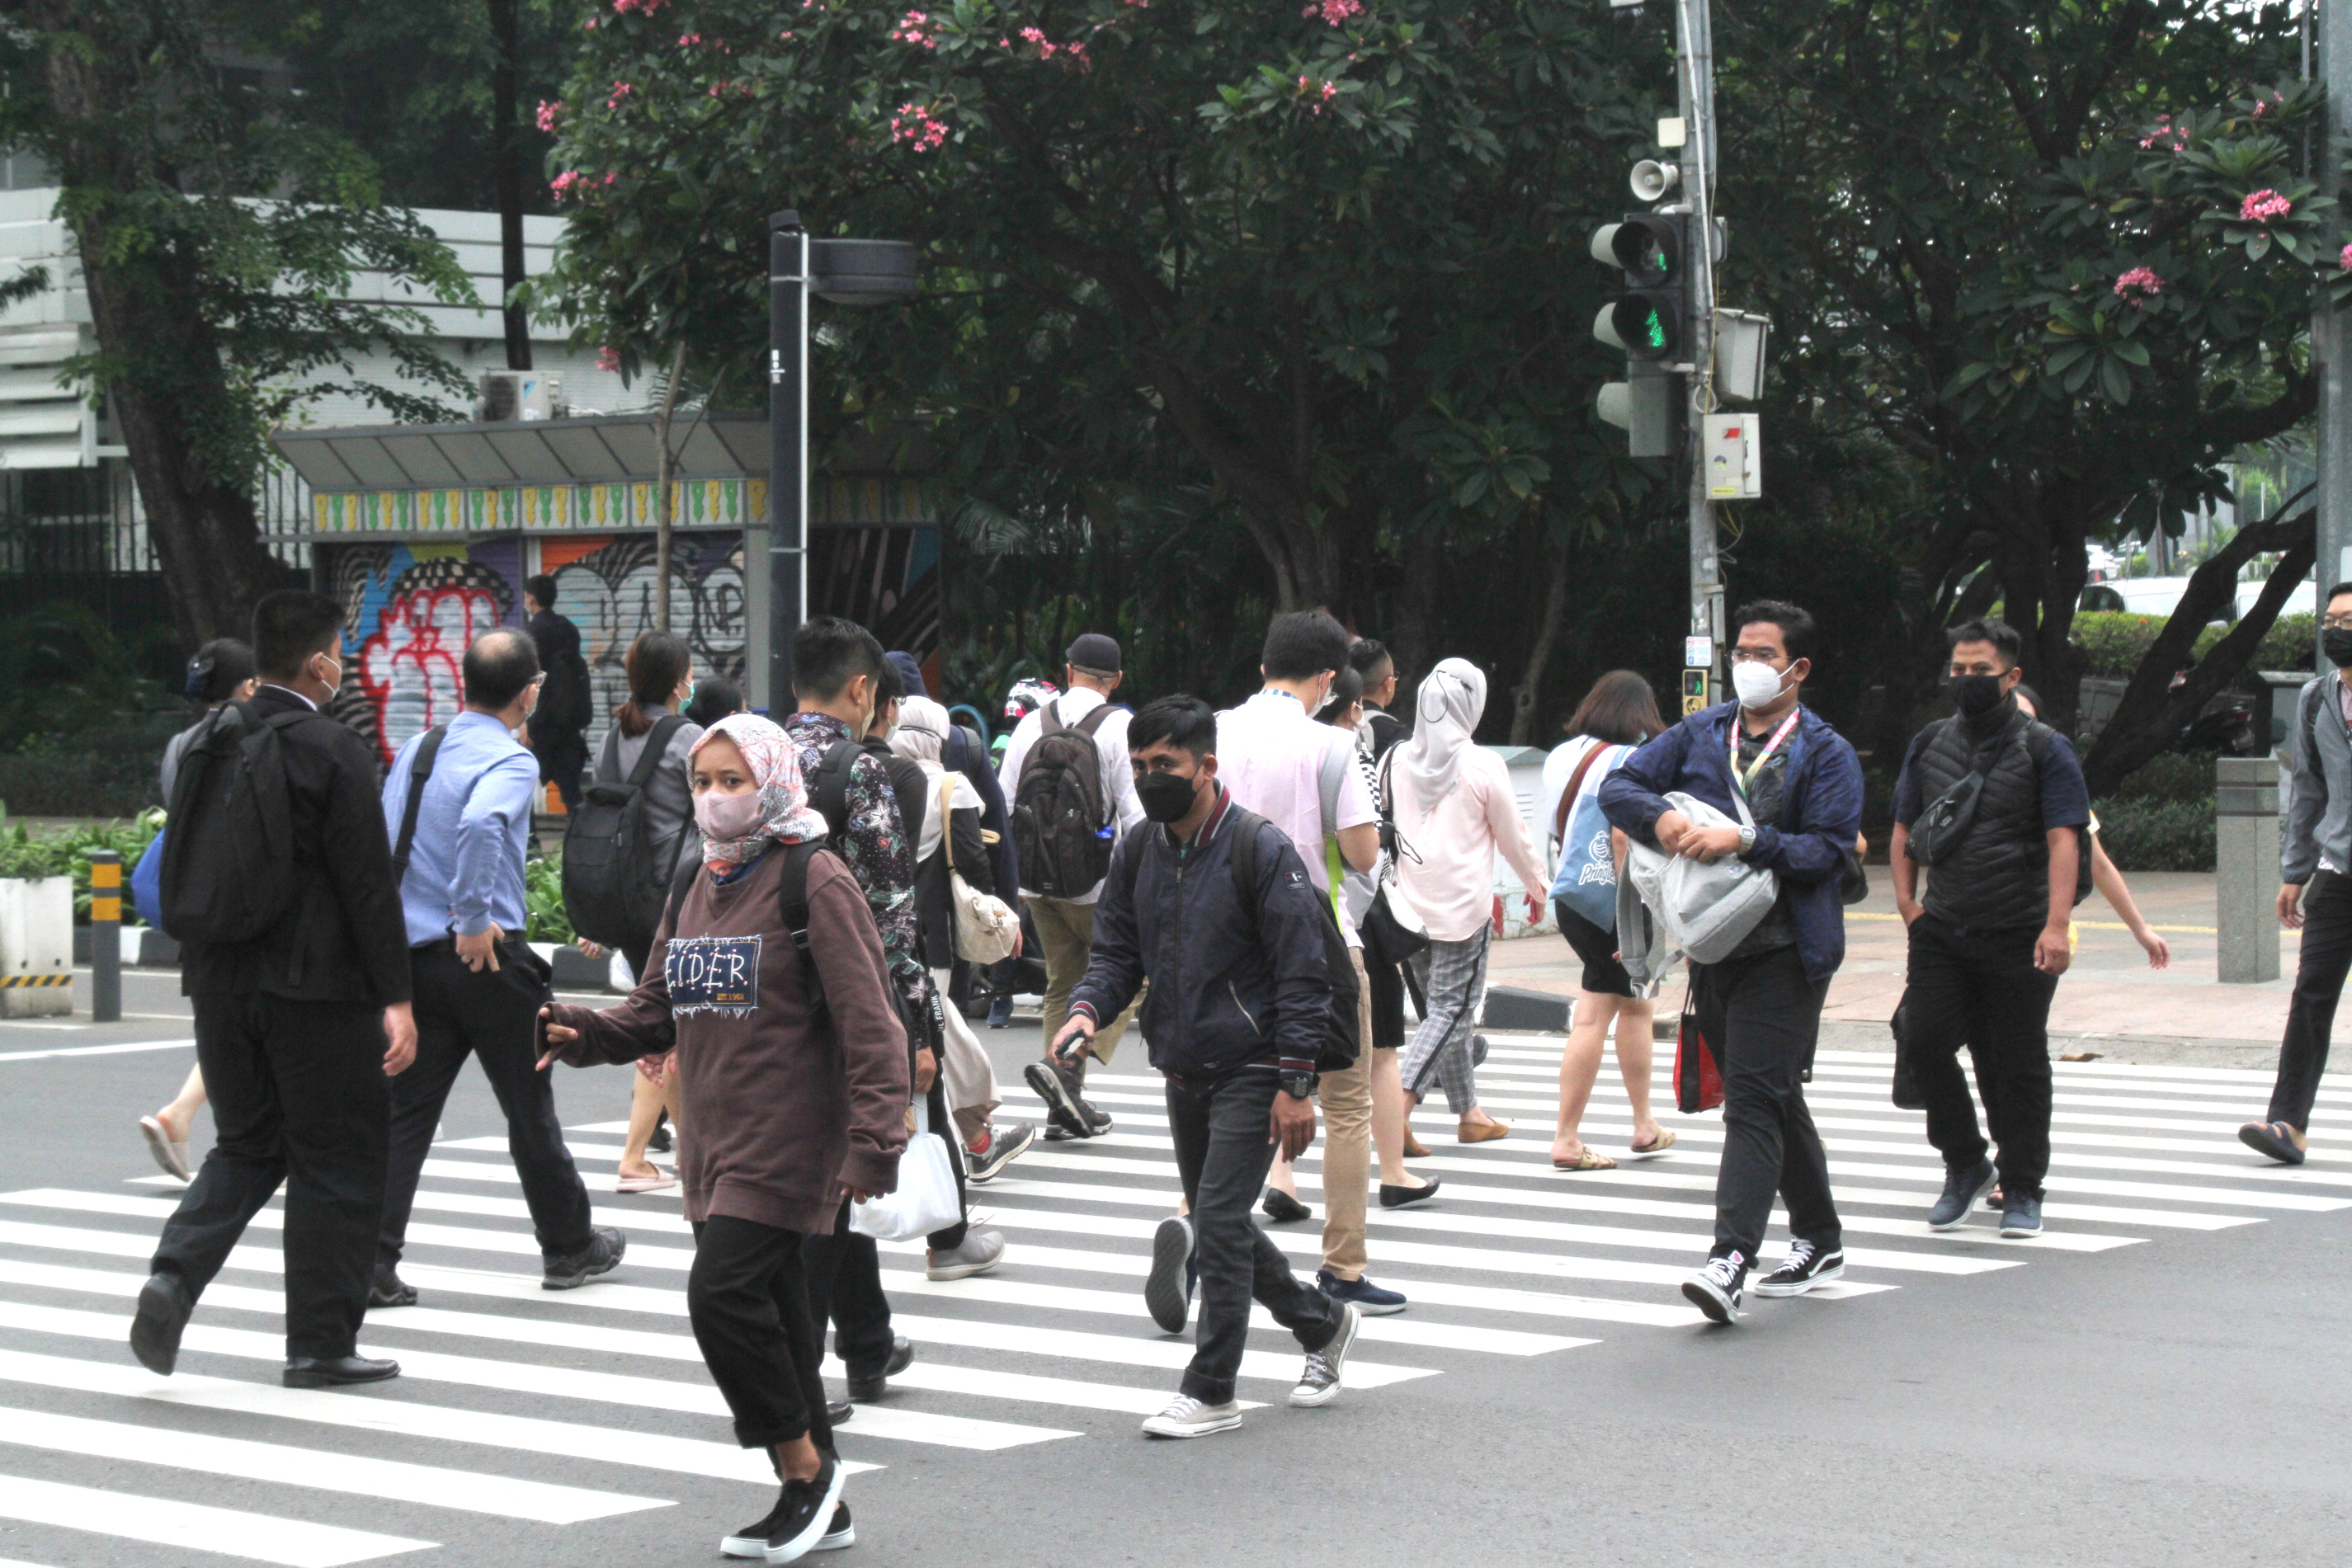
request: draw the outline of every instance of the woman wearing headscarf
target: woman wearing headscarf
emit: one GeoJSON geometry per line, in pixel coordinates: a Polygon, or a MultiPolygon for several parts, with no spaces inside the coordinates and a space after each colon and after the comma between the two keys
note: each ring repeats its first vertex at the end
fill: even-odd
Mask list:
{"type": "Polygon", "coordinates": [[[1538,894],[1550,884],[1501,758],[1473,741],[1487,695],[1484,672],[1463,659],[1440,661],[1419,688],[1413,735],[1381,758],[1381,805],[1396,829],[1395,863],[1399,887],[1426,924],[1431,945],[1409,961],[1425,1002],[1424,1016],[1400,1066],[1408,1103],[1417,1105],[1433,1079],[1443,1084],[1465,1145],[1501,1138],[1510,1130],[1478,1108],[1468,1040],[1484,991],[1493,920],[1495,857],[1499,851],[1522,881],[1531,923],[1543,915],[1538,894]]]}
{"type": "MultiPolygon", "coordinates": [[[[944,1003],[956,956],[950,869],[980,894],[998,893],[982,822],[985,802],[967,775],[946,768],[944,758],[953,722],[942,704],[913,695],[901,701],[890,746],[897,756],[918,763],[927,781],[928,801],[917,843],[916,902],[924,957],[944,1003]]],[[[1031,1145],[1036,1132],[1028,1123],[994,1126],[991,1114],[1001,1103],[991,1063],[959,1007],[942,1005],[945,1042],[941,1070],[947,1106],[966,1149],[967,1180],[977,1185],[991,1180],[1031,1145]]]]}
{"type": "Polygon", "coordinates": [[[692,1328],[743,1447],[770,1449],[783,1488],[772,1512],[723,1540],[724,1553],[780,1563],[853,1540],[819,1375],[823,1343],[811,1317],[801,1245],[807,1235],[832,1233],[842,1201],[893,1190],[906,1138],[909,1085],[905,1033],[892,1001],[877,930],[856,877],[822,842],[825,824],[810,807],[792,744],[780,727],[754,715],[723,717],[696,744],[690,762],[695,819],[704,836],[701,865],[663,915],[646,972],[627,999],[604,1011],[558,1003],[544,1009],[548,1056],[576,1065],[625,1062],[673,1048],[690,1138],[679,1150],[686,1214],[697,1239],[687,1298],[692,1328]],[[800,952],[783,904],[794,872],[804,876],[807,949],[800,952]]]}

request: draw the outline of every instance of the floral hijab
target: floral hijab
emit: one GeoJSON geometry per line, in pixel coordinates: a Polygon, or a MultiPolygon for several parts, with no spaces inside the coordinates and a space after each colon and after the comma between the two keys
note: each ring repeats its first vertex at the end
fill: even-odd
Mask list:
{"type": "Polygon", "coordinates": [[[760,853],[768,841],[792,844],[821,838],[828,831],[823,817],[810,806],[795,748],[784,731],[768,719],[753,714],[737,713],[719,719],[695,741],[688,757],[698,754],[716,737],[726,736],[743,755],[758,787],[761,821],[748,837],[729,841],[705,840],[703,861],[715,873],[725,875],[760,853]]]}

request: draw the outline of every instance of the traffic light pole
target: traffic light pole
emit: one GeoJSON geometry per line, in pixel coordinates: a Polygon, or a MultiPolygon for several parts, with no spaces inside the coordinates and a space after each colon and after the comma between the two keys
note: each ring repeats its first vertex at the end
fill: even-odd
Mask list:
{"type": "Polygon", "coordinates": [[[1676,0],[1678,99],[1685,128],[1678,182],[1691,214],[1685,225],[1685,343],[1691,369],[1685,383],[1688,400],[1685,448],[1688,516],[1689,613],[1682,707],[1686,714],[1717,700],[1726,632],[1724,591],[1718,561],[1717,525],[1703,452],[1705,415],[1716,407],[1712,374],[1715,313],[1713,183],[1716,141],[1710,0],[1676,0]]]}
{"type": "MultiPolygon", "coordinates": [[[[2315,304],[2311,340],[2318,388],[2316,413],[2316,585],[2320,588],[2352,578],[2352,313],[2332,307],[2321,292],[2315,304]]],[[[2335,152],[2337,136],[2352,129],[2352,2],[2327,0],[2318,8],[2318,68],[2326,90],[2323,134],[2317,141],[2315,176],[2323,193],[2343,199],[2346,169],[2335,152]]]]}
{"type": "MultiPolygon", "coordinates": [[[[790,648],[807,610],[807,361],[810,239],[795,211],[787,210],[770,216],[771,340],[769,363],[771,438],[767,578],[767,654],[764,683],[767,711],[778,719],[794,710],[790,648]]],[[[760,696],[756,676],[751,701],[758,706],[760,696]]]]}

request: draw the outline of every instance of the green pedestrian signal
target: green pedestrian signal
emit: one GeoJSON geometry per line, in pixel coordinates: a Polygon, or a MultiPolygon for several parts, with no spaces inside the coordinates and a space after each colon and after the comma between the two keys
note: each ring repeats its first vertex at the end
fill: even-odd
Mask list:
{"type": "Polygon", "coordinates": [[[1604,303],[1592,326],[1595,339],[1626,354],[1626,380],[1604,384],[1595,399],[1600,419],[1627,429],[1631,456],[1666,457],[1675,450],[1680,378],[1667,369],[1668,362],[1683,358],[1686,336],[1684,291],[1685,220],[1680,214],[1643,213],[1601,227],[1591,238],[1591,255],[1621,271],[1624,290],[1604,303]]]}

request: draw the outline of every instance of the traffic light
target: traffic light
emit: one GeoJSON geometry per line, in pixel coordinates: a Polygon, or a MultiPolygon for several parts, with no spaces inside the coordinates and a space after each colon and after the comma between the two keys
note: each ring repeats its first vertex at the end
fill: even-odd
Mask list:
{"type": "Polygon", "coordinates": [[[1598,395],[1597,410],[1603,420],[1628,429],[1630,455],[1664,458],[1675,451],[1676,381],[1666,366],[1685,356],[1684,269],[1685,218],[1676,214],[1636,214],[1595,231],[1590,248],[1594,259],[1621,269],[1624,289],[1603,305],[1592,326],[1595,339],[1627,354],[1626,381],[1606,384],[1598,395]]]}

